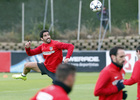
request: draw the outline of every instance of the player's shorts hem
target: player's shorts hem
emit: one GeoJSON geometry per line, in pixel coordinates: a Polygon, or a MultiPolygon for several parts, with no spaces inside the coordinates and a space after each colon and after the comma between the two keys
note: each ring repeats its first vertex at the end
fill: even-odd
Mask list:
{"type": "Polygon", "coordinates": [[[55,73],[51,72],[45,67],[44,63],[37,63],[38,67],[40,70],[42,75],[47,75],[54,80],[55,78],[55,73]]]}

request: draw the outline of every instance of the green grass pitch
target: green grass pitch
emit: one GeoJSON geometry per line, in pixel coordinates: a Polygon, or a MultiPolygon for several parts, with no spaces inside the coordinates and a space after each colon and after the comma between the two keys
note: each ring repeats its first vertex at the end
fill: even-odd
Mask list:
{"type": "MultiPolygon", "coordinates": [[[[36,92],[42,88],[50,85],[51,84],[51,80],[48,76],[44,75],[43,76],[38,73],[29,73],[26,81],[12,79],[11,77],[13,73],[0,73],[0,100],[29,100],[36,92]],[[7,78],[3,78],[3,74],[4,76],[5,74],[9,76],[7,78]]],[[[99,73],[77,73],[76,80],[73,90],[70,94],[69,96],[71,99],[72,100],[98,100],[98,97],[95,97],[93,94],[93,92],[99,73]]],[[[136,84],[132,86],[126,86],[125,90],[129,91],[128,92],[128,96],[127,100],[136,100],[137,89],[136,86],[137,86],[136,84]]],[[[126,74],[125,78],[130,78],[131,74],[126,74]]]]}

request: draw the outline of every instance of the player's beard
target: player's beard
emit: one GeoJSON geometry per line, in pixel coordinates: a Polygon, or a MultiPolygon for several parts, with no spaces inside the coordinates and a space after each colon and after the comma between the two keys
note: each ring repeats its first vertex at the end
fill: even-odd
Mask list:
{"type": "Polygon", "coordinates": [[[116,59],[116,63],[121,66],[123,67],[125,61],[120,62],[117,60],[116,59]]]}
{"type": "Polygon", "coordinates": [[[49,39],[44,40],[44,42],[49,44],[51,42],[51,38],[47,38],[49,39]]]}

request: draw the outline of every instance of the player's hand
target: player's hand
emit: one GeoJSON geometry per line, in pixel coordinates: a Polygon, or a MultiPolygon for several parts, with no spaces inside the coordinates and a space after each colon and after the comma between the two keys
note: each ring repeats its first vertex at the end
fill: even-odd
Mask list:
{"type": "Polygon", "coordinates": [[[69,59],[70,58],[66,58],[64,61],[64,63],[68,63],[69,59]]]}
{"type": "Polygon", "coordinates": [[[122,80],[119,80],[116,85],[118,89],[118,91],[122,90],[124,87],[125,89],[125,87],[122,80]]]}
{"type": "Polygon", "coordinates": [[[26,43],[25,46],[27,48],[29,48],[31,45],[30,41],[26,43]]]}

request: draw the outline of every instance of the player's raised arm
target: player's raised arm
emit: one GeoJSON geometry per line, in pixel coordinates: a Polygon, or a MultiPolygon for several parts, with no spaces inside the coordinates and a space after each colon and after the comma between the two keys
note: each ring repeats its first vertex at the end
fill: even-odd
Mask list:
{"type": "Polygon", "coordinates": [[[64,49],[68,50],[66,57],[66,60],[65,58],[64,63],[67,63],[68,62],[70,57],[72,54],[74,49],[74,45],[67,43],[60,42],[56,44],[56,47],[59,49],[64,49]]]}
{"type": "Polygon", "coordinates": [[[34,49],[29,48],[31,47],[31,42],[30,41],[25,44],[25,49],[28,56],[31,56],[42,53],[41,49],[41,45],[34,49]]]}

